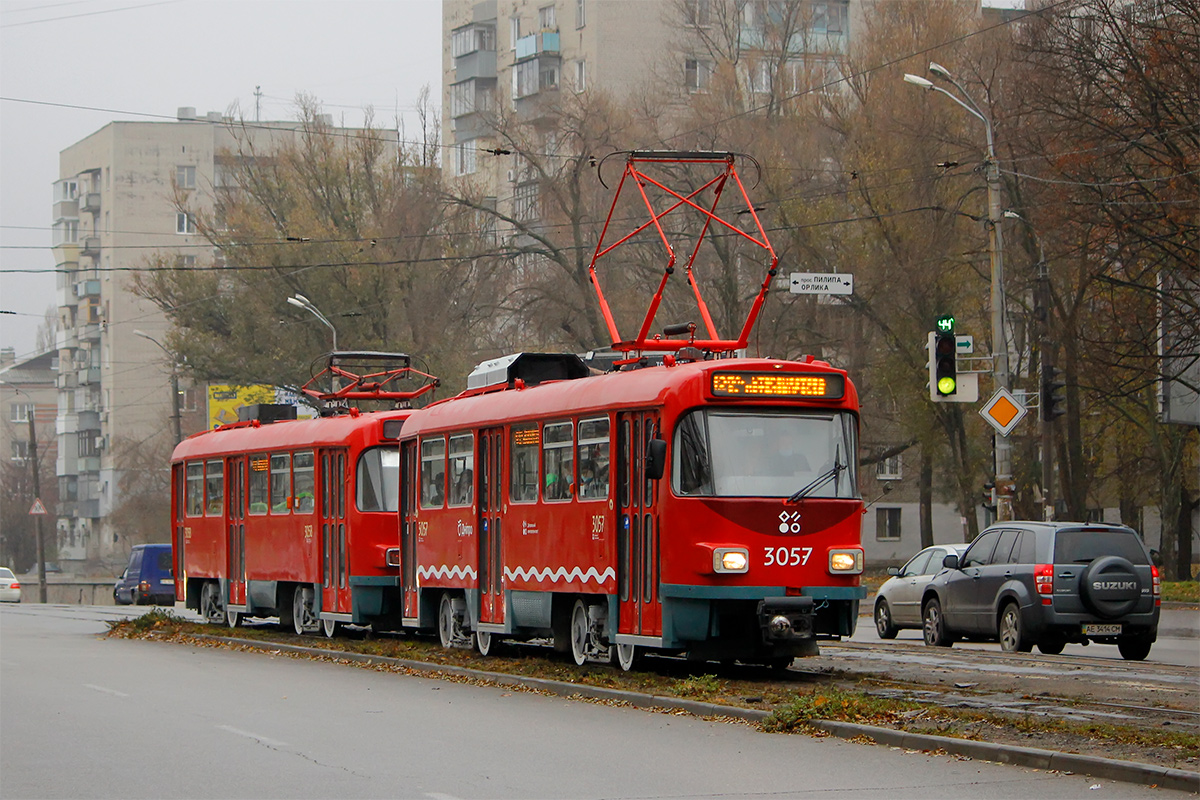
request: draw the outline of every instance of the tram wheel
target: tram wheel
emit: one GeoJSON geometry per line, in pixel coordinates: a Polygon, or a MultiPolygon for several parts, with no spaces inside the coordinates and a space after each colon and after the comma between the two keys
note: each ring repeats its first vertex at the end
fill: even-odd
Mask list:
{"type": "Polygon", "coordinates": [[[449,592],[444,592],[441,597],[438,614],[438,628],[439,640],[443,648],[450,649],[454,644],[454,612],[452,599],[449,592]]]}
{"type": "Polygon", "coordinates": [[[235,629],[241,626],[243,621],[243,613],[227,608],[225,614],[226,625],[231,629],[235,629]]]}
{"type": "Polygon", "coordinates": [[[490,632],[480,631],[475,631],[475,638],[476,648],[480,654],[486,657],[494,653],[499,644],[499,637],[494,638],[490,632]]]}
{"type": "Polygon", "coordinates": [[[570,640],[571,652],[574,663],[578,666],[585,664],[588,658],[589,640],[589,621],[587,604],[581,599],[577,599],[573,606],[570,625],[570,640]]]}
{"type": "Polygon", "coordinates": [[[320,621],[325,637],[331,639],[336,637],[340,631],[341,627],[341,623],[337,620],[325,618],[320,621]]]}
{"type": "Polygon", "coordinates": [[[206,581],[201,591],[201,605],[202,615],[208,624],[222,624],[225,620],[225,612],[221,601],[219,585],[216,581],[206,581]]]}
{"type": "Polygon", "coordinates": [[[622,671],[629,672],[641,661],[641,654],[636,645],[630,644],[613,644],[611,647],[612,657],[615,663],[622,671]]]}
{"type": "Polygon", "coordinates": [[[293,597],[292,617],[294,630],[297,635],[303,635],[316,632],[320,627],[320,622],[314,610],[315,592],[311,586],[302,585],[296,587],[293,597]]]}

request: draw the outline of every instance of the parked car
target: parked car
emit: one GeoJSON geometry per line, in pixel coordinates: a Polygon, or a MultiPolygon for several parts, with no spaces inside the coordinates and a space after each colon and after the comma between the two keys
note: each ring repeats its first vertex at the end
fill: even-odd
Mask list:
{"type": "Polygon", "coordinates": [[[0,601],[17,603],[21,602],[21,586],[11,569],[0,567],[0,601]]]}
{"type": "Polygon", "coordinates": [[[1026,653],[1036,644],[1042,653],[1059,654],[1067,642],[1116,644],[1125,660],[1145,660],[1157,635],[1161,601],[1160,575],[1150,553],[1136,532],[1127,526],[1089,523],[1016,521],[998,523],[984,530],[961,557],[951,553],[943,558],[944,569],[926,587],[922,601],[923,634],[926,645],[949,646],[958,638],[998,640],[1005,651],[1026,653]]]}
{"type": "Polygon", "coordinates": [[[113,591],[114,602],[124,605],[175,605],[175,589],[172,565],[172,546],[167,544],[134,545],[127,567],[115,584],[113,591]]]}
{"type": "Polygon", "coordinates": [[[943,570],[943,558],[949,554],[961,555],[967,548],[967,544],[940,544],[923,549],[900,568],[890,567],[887,572],[891,577],[881,585],[877,592],[874,607],[874,618],[877,631],[880,639],[893,639],[900,629],[922,629],[922,602],[925,588],[937,573],[943,570]]]}

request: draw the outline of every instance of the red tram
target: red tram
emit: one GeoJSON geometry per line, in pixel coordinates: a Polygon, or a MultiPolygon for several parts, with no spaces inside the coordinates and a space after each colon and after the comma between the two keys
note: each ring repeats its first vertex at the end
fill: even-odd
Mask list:
{"type": "Polygon", "coordinates": [[[863,505],[856,482],[857,396],[845,373],[822,362],[733,359],[687,362],[668,359],[663,365],[593,376],[575,356],[524,354],[481,366],[466,393],[412,413],[401,431],[404,623],[438,630],[444,646],[474,642],[485,655],[496,637],[526,639],[550,636],[580,664],[589,658],[611,658],[628,670],[639,648],[685,653],[692,658],[782,664],[817,651],[817,638],[852,635],[863,589],[860,532],[863,505]]]}
{"type": "MultiPolygon", "coordinates": [[[[323,630],[330,637],[341,623],[383,625],[399,616],[397,525],[399,478],[398,435],[409,409],[365,413],[347,407],[345,415],[298,421],[291,406],[264,406],[266,414],[193,435],[178,445],[172,456],[172,520],[177,598],[212,622],[237,627],[245,617],[275,617],[299,634],[323,630]],[[275,420],[280,409],[291,410],[291,420],[275,420]]],[[[337,353],[330,356],[329,367],[306,385],[304,392],[336,405],[355,400],[407,401],[437,386],[435,379],[409,368],[407,356],[378,353],[337,353]],[[379,372],[355,374],[347,366],[382,362],[401,364],[379,372]],[[390,387],[413,376],[427,382],[415,391],[400,391],[390,387]],[[327,375],[341,386],[329,394],[310,387],[327,375]]]]}
{"type": "Polygon", "coordinates": [[[438,630],[444,646],[471,642],[487,654],[496,638],[528,639],[550,636],[581,665],[587,658],[610,658],[628,670],[640,648],[685,653],[692,658],[782,664],[817,651],[818,638],[852,635],[862,597],[861,498],[857,486],[858,397],[845,372],[809,357],[802,361],[740,358],[777,269],[777,258],[737,173],[732,152],[626,152],[625,167],[589,270],[615,350],[623,352],[612,373],[593,375],[575,355],[522,354],[483,364],[471,375],[465,393],[413,413],[401,429],[401,554],[404,624],[438,630]],[[693,273],[702,242],[713,230],[740,239],[766,262],[766,273],[738,339],[720,339],[693,273]],[[602,290],[596,263],[614,248],[645,235],[659,237],[669,260],[636,336],[623,340],[602,290]],[[661,220],[678,209],[700,213],[699,239],[682,266],[708,337],[698,337],[696,324],[672,325],[650,334],[678,259],[661,220]],[[623,187],[634,186],[651,219],[611,243],[606,243],[623,187]],[[735,186],[757,231],[750,234],[723,218],[722,192],[735,186]],[[713,168],[713,175],[685,195],[668,188],[660,175],[713,168]]]}

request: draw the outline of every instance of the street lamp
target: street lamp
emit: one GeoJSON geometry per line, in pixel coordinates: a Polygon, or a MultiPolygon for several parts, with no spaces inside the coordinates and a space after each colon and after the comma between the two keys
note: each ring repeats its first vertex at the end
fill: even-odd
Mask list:
{"type": "Polygon", "coordinates": [[[148,333],[140,330],[133,330],[134,335],[147,340],[159,347],[169,358],[171,364],[170,385],[172,400],[172,431],[176,447],[182,441],[181,428],[181,421],[178,372],[175,354],[148,333]]]}
{"type": "MultiPolygon", "coordinates": [[[[930,91],[935,91],[946,96],[984,124],[986,136],[986,178],[989,208],[988,221],[991,270],[991,332],[993,343],[993,376],[997,388],[1009,389],[1009,376],[1007,342],[1005,327],[1005,302],[1002,235],[1000,222],[1002,217],[999,166],[995,155],[992,123],[971,96],[946,68],[931,61],[928,70],[935,76],[951,83],[961,93],[962,98],[920,76],[905,73],[904,81],[930,91]]],[[[1011,520],[1013,490],[1011,460],[1011,445],[1007,436],[998,434],[995,439],[995,483],[997,495],[997,521],[1011,520]]]]}
{"type": "Polygon", "coordinates": [[[330,329],[332,336],[333,351],[337,352],[337,333],[335,328],[326,316],[306,297],[297,293],[297,294],[287,298],[287,302],[291,305],[308,311],[314,315],[317,319],[330,329]]]}

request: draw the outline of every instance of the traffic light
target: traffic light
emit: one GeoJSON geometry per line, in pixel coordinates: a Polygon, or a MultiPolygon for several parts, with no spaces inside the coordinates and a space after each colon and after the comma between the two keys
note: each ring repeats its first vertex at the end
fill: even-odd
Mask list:
{"type": "Polygon", "coordinates": [[[935,401],[946,401],[954,397],[957,392],[957,347],[954,329],[955,321],[953,316],[942,316],[937,319],[936,326],[937,330],[928,335],[930,398],[935,401]]]}
{"type": "Polygon", "coordinates": [[[1062,371],[1052,367],[1044,367],[1042,372],[1041,393],[1041,416],[1044,421],[1052,421],[1066,413],[1066,399],[1062,391],[1066,385],[1062,378],[1062,371]]]}

